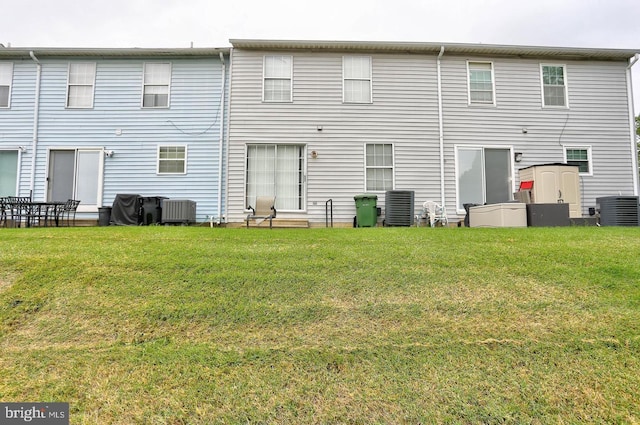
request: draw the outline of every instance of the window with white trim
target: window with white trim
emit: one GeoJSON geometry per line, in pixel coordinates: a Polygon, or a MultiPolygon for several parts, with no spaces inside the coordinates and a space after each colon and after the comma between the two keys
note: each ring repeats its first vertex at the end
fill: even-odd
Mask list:
{"type": "Polygon", "coordinates": [[[565,158],[565,162],[570,165],[577,165],[579,168],[579,174],[592,175],[591,147],[585,146],[565,146],[564,149],[565,158]]]}
{"type": "Polygon", "coordinates": [[[385,191],[393,189],[393,175],[394,171],[393,162],[393,144],[367,144],[365,148],[366,152],[365,166],[366,170],[366,182],[365,191],[385,191]]]}
{"type": "Polygon", "coordinates": [[[8,108],[10,105],[11,90],[13,75],[13,63],[10,62],[6,63],[0,63],[0,108],[8,108]]]}
{"type": "Polygon", "coordinates": [[[372,103],[372,83],[371,56],[343,56],[343,103],[372,103]]]}
{"type": "Polygon", "coordinates": [[[275,196],[275,206],[277,211],[296,211],[304,209],[305,199],[304,173],[305,167],[305,146],[282,144],[276,145],[266,144],[247,145],[246,170],[246,205],[255,205],[256,197],[261,196],[275,196]]]}
{"type": "Polygon", "coordinates": [[[67,105],[68,108],[93,108],[94,90],[96,67],[96,63],[70,63],[68,70],[67,105]]]}
{"type": "Polygon", "coordinates": [[[494,104],[493,64],[490,62],[468,62],[469,88],[469,104],[494,104]]]}
{"type": "Polygon", "coordinates": [[[143,108],[165,108],[169,107],[169,100],[171,76],[171,63],[144,63],[143,88],[143,97],[142,104],[143,108]]]}
{"type": "Polygon", "coordinates": [[[563,65],[541,65],[542,82],[543,90],[543,106],[548,107],[565,107],[568,105],[567,98],[566,71],[566,67],[563,65]]]}
{"type": "Polygon", "coordinates": [[[263,100],[269,102],[292,102],[292,66],[293,60],[292,56],[264,56],[263,73],[264,77],[263,86],[263,100]]]}
{"type": "Polygon", "coordinates": [[[187,150],[186,146],[158,146],[158,157],[157,174],[186,174],[186,170],[187,150]]]}

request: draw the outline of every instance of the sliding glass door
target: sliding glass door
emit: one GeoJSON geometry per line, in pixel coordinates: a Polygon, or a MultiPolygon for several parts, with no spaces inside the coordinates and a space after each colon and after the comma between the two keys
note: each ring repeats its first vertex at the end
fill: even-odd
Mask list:
{"type": "Polygon", "coordinates": [[[51,150],[49,154],[49,163],[47,201],[65,201],[69,199],[81,200],[77,211],[97,211],[97,207],[101,205],[101,191],[102,149],[78,149],[74,150],[51,150]]]}
{"type": "Polygon", "coordinates": [[[17,191],[18,161],[18,150],[0,150],[0,197],[11,196],[17,196],[17,191]]]}
{"type": "Polygon", "coordinates": [[[246,205],[255,205],[256,196],[276,196],[276,201],[275,205],[277,210],[299,211],[304,209],[304,153],[305,149],[303,145],[265,145],[258,144],[247,146],[246,193],[246,205]]]}
{"type": "Polygon", "coordinates": [[[457,206],[459,210],[463,210],[466,203],[478,204],[507,202],[512,199],[512,177],[511,150],[500,148],[468,147],[457,147],[457,206]]]}

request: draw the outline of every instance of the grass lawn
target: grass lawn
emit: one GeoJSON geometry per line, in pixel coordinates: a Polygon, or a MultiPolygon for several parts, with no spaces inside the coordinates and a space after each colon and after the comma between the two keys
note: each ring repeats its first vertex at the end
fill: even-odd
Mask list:
{"type": "Polygon", "coordinates": [[[594,227],[503,229],[385,228],[363,229],[219,229],[185,227],[100,227],[96,228],[0,229],[0,401],[70,402],[72,424],[288,424],[565,423],[640,423],[640,228],[598,228],[594,227]]]}

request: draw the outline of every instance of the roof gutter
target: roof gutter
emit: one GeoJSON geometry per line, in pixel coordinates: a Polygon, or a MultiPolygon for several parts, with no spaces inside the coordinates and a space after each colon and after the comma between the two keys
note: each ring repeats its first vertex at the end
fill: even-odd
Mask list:
{"type": "Polygon", "coordinates": [[[217,204],[217,224],[220,225],[222,221],[222,188],[223,168],[223,164],[222,160],[223,156],[225,112],[224,105],[225,107],[225,93],[226,71],[226,63],[224,57],[223,52],[219,52],[219,56],[222,64],[221,87],[220,110],[219,117],[220,115],[220,124],[218,156],[218,171],[217,204]]]}
{"type": "Polygon", "coordinates": [[[441,204],[444,211],[446,211],[445,202],[445,177],[444,172],[445,168],[444,159],[444,138],[443,115],[442,87],[441,78],[441,59],[445,51],[445,47],[443,44],[437,57],[437,83],[438,105],[439,140],[440,158],[440,182],[441,204]]]}
{"type": "Polygon", "coordinates": [[[631,141],[631,150],[633,161],[632,161],[634,196],[638,196],[639,192],[638,183],[638,146],[636,142],[636,134],[635,117],[633,93],[632,74],[631,68],[637,63],[640,58],[640,54],[636,53],[627,66],[627,78],[628,104],[631,141]]]}
{"type": "Polygon", "coordinates": [[[30,196],[33,197],[35,186],[35,172],[37,151],[39,123],[39,114],[41,75],[42,65],[35,55],[33,51],[29,51],[29,55],[36,65],[36,82],[34,103],[33,128],[32,133],[33,135],[31,151],[31,163],[30,188],[30,196]]]}

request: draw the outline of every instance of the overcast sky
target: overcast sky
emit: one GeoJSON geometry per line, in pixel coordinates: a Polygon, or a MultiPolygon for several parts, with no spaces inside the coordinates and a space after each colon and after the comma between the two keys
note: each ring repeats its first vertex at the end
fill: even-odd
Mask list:
{"type": "MultiPolygon", "coordinates": [[[[194,47],[229,47],[228,39],[236,38],[449,42],[574,47],[595,47],[640,49],[640,0],[354,0],[71,0],[3,0],[0,16],[0,43],[17,47],[188,47],[193,43],[194,47]]],[[[634,68],[636,115],[640,112],[640,62],[634,68]]]]}

